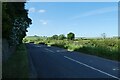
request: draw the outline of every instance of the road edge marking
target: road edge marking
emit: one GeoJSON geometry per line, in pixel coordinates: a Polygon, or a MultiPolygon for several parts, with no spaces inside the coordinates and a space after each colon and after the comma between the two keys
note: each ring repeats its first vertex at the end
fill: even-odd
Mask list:
{"type": "Polygon", "coordinates": [[[50,52],[55,53],[55,52],[46,48],[44,49],[50,52]]]}
{"type": "Polygon", "coordinates": [[[98,69],[88,65],[84,63],[78,61],[66,56],[64,56],[65,58],[73,61],[80,64],[92,69],[104,74],[108,75],[109,76],[117,79],[120,80],[120,78],[119,78],[108,73],[98,69]]]}

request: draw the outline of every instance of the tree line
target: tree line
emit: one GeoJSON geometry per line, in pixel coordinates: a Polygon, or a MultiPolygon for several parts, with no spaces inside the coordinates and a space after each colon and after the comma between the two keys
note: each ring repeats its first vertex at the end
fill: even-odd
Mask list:
{"type": "Polygon", "coordinates": [[[64,34],[56,35],[51,36],[53,37],[49,37],[49,39],[62,40],[66,39],[70,40],[74,40],[75,38],[75,34],[71,32],[67,34],[67,38],[64,34]]]}
{"type": "MultiPolygon", "coordinates": [[[[56,35],[56,34],[50,37],[44,36],[43,37],[45,38],[57,40],[65,40],[63,39],[71,40],[75,40],[75,34],[73,32],[69,32],[66,37],[64,34],[56,35]]],[[[106,33],[102,33],[101,36],[100,40],[101,39],[106,39],[107,37],[106,38],[106,33]]],[[[88,39],[85,37],[81,37],[83,38],[79,38],[82,39],[88,39]]],[[[34,37],[39,37],[36,35],[34,35],[34,37]]],[[[97,39],[98,39],[98,38],[97,37],[97,39]]],[[[77,40],[77,39],[76,38],[76,40],[77,40]]]]}

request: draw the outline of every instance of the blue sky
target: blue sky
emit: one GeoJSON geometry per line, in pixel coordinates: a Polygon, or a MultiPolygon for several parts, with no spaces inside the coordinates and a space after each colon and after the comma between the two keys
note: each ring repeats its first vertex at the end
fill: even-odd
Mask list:
{"type": "Polygon", "coordinates": [[[71,32],[75,33],[76,37],[101,37],[102,32],[103,33],[106,33],[107,37],[117,36],[118,34],[118,3],[112,2],[29,2],[27,3],[26,4],[26,9],[30,10],[29,11],[29,16],[32,20],[32,25],[30,25],[30,28],[28,28],[27,36],[31,36],[35,35],[42,36],[51,36],[55,34],[59,35],[60,34],[65,34],[65,35],[71,32]]]}

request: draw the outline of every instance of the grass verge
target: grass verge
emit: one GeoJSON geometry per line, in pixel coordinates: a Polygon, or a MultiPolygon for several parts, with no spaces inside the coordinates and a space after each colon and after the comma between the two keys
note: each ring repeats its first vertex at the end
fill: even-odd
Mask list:
{"type": "Polygon", "coordinates": [[[2,70],[3,76],[2,74],[3,80],[7,78],[17,78],[17,80],[21,80],[22,77],[22,80],[28,80],[29,75],[28,77],[29,72],[28,74],[29,70],[28,72],[28,60],[26,48],[25,44],[19,44],[21,45],[17,46],[15,53],[13,53],[9,59],[4,63],[3,64],[3,69],[2,67],[3,72],[2,70]]]}
{"type": "Polygon", "coordinates": [[[93,41],[89,42],[88,42],[85,44],[83,44],[79,42],[80,43],[75,43],[75,41],[69,42],[71,41],[66,42],[68,41],[63,42],[57,41],[50,45],[53,46],[54,46],[66,49],[70,51],[73,51],[82,52],[86,54],[93,55],[108,59],[118,61],[120,61],[120,58],[118,57],[120,54],[120,52],[118,50],[117,46],[118,46],[116,42],[116,46],[113,46],[112,43],[113,43],[112,41],[110,45],[110,43],[106,41],[106,43],[104,40],[100,42],[98,41],[94,41],[94,43],[93,45],[93,41]]]}

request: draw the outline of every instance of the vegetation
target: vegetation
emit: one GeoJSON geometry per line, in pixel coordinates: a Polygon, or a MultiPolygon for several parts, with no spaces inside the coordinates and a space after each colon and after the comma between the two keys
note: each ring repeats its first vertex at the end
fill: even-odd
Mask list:
{"type": "Polygon", "coordinates": [[[106,38],[106,34],[104,33],[101,34],[101,35],[103,38],[104,40],[106,38]]]}
{"type": "Polygon", "coordinates": [[[54,36],[48,38],[56,40],[61,40],[66,39],[65,35],[63,34],[59,34],[61,35],[52,35],[54,36]]]}
{"type": "Polygon", "coordinates": [[[58,40],[58,35],[54,35],[50,38],[53,39],[58,40]]]}
{"type": "Polygon", "coordinates": [[[75,36],[75,34],[71,32],[67,34],[67,39],[70,40],[74,40],[75,36]]]}
{"type": "Polygon", "coordinates": [[[120,40],[117,39],[119,38],[103,38],[105,39],[101,38],[90,38],[92,39],[88,38],[89,39],[85,38],[80,38],[72,40],[65,39],[61,40],[52,39],[49,37],[31,37],[33,36],[24,38],[23,42],[35,42],[33,43],[38,44],[42,43],[46,44],[50,46],[55,46],[67,49],[71,51],[75,51],[82,52],[87,54],[94,55],[109,59],[114,60],[120,61],[120,59],[117,57],[120,56],[120,52],[117,50],[119,50],[118,47],[119,49],[118,45],[118,41],[120,41],[120,40]]]}
{"type": "MultiPolygon", "coordinates": [[[[28,64],[27,52],[26,49],[25,44],[19,44],[21,45],[17,46],[17,48],[15,52],[15,54],[14,52],[10,58],[9,56],[9,59],[5,62],[4,62],[2,66],[3,68],[2,67],[3,73],[2,71],[3,75],[3,80],[7,78],[17,78],[17,80],[20,80],[18,79],[22,80],[20,79],[23,78],[28,78],[29,77],[28,64]]],[[[25,79],[22,79],[23,80],[25,79]]]]}
{"type": "Polygon", "coordinates": [[[59,35],[58,38],[59,40],[63,40],[66,39],[65,35],[63,34],[59,35]]]}
{"type": "MultiPolygon", "coordinates": [[[[25,9],[25,2],[3,2],[2,5],[2,38],[6,39],[9,44],[8,48],[9,47],[14,46],[12,47],[17,47],[16,52],[11,55],[7,62],[3,63],[3,78],[23,78],[27,77],[28,79],[28,69],[27,54],[26,49],[24,44],[22,44],[22,41],[25,36],[26,36],[27,28],[28,28],[31,23],[32,25],[32,21],[28,16],[28,10],[25,9]]],[[[5,53],[6,56],[9,53],[5,53]]],[[[4,44],[3,45],[4,47],[4,44]]]]}
{"type": "Polygon", "coordinates": [[[8,40],[9,41],[9,45],[12,46],[16,46],[16,45],[21,43],[23,38],[26,36],[27,29],[31,23],[31,19],[29,18],[28,17],[28,10],[25,9],[25,2],[3,2],[2,5],[2,37],[8,40]]]}

